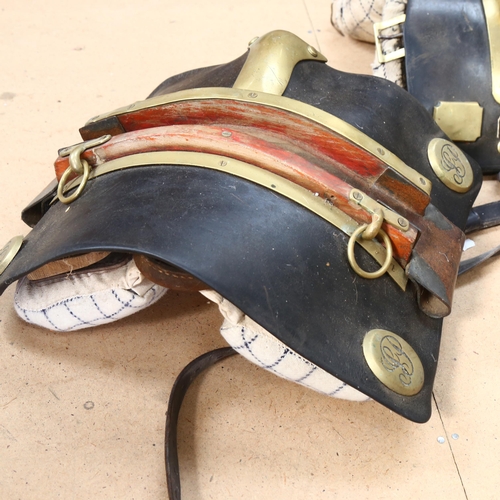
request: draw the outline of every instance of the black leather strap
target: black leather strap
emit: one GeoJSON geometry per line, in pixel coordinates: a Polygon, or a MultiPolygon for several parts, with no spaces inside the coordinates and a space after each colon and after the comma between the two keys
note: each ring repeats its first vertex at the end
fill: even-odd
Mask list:
{"type": "Polygon", "coordinates": [[[177,427],[179,414],[184,397],[191,384],[201,372],[218,362],[237,353],[232,347],[227,347],[214,350],[206,353],[200,356],[188,364],[181,372],[176,379],[171,392],[168,405],[165,433],[165,460],[168,494],[169,500],[181,500],[181,495],[180,478],[177,445],[177,427]]]}
{"type": "Polygon", "coordinates": [[[465,229],[465,233],[469,234],[476,231],[496,226],[500,224],[500,200],[472,208],[470,212],[465,229]]]}
{"type": "MultiPolygon", "coordinates": [[[[500,225],[500,200],[472,208],[469,215],[465,229],[465,233],[468,234],[481,230],[493,227],[500,225]]],[[[489,259],[499,254],[500,254],[500,246],[498,246],[480,255],[462,262],[459,267],[458,275],[464,274],[489,259]]]]}
{"type": "Polygon", "coordinates": [[[459,267],[458,275],[464,274],[466,272],[481,264],[487,260],[499,254],[500,254],[500,245],[491,250],[484,253],[474,258],[468,259],[462,262],[459,267]]]}

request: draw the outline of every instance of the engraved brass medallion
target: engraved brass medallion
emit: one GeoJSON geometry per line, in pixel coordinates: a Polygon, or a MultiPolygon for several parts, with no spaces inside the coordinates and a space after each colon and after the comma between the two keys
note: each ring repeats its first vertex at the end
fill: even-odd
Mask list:
{"type": "Polygon", "coordinates": [[[366,361],[371,370],[378,379],[387,387],[398,394],[405,396],[412,396],[417,394],[422,389],[424,382],[424,372],[422,364],[418,356],[412,347],[403,339],[393,332],[381,329],[375,329],[368,332],[363,341],[363,353],[366,361]]]}
{"type": "Polygon", "coordinates": [[[473,172],[470,164],[464,153],[455,145],[451,142],[445,139],[435,138],[430,141],[428,148],[428,159],[433,170],[441,181],[450,189],[456,192],[463,193],[467,192],[473,184],[473,172]]]}
{"type": "Polygon", "coordinates": [[[16,236],[9,241],[0,251],[0,276],[14,258],[20,249],[23,242],[23,236],[16,236]]]}

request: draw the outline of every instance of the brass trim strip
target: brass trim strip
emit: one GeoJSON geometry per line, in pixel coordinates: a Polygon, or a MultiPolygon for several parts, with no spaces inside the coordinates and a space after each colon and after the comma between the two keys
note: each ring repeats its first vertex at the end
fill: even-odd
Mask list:
{"type": "MultiPolygon", "coordinates": [[[[350,237],[360,225],[353,219],[340,210],[308,190],[275,174],[250,164],[224,156],[194,152],[152,152],[150,153],[140,153],[109,161],[95,168],[90,175],[89,180],[114,171],[130,168],[155,165],[177,165],[201,167],[219,171],[251,181],[283,196],[295,202],[329,222],[350,237]]],[[[382,266],[386,257],[386,250],[381,244],[373,240],[358,240],[359,244],[382,266]]],[[[388,273],[401,289],[405,290],[408,279],[403,269],[393,258],[388,273]]],[[[76,187],[80,181],[80,177],[65,186],[65,191],[76,187]]]]}
{"type": "Polygon", "coordinates": [[[374,140],[353,126],[337,117],[308,104],[282,96],[278,96],[261,92],[249,92],[244,90],[232,88],[205,88],[201,89],[190,89],[170,94],[157,96],[146,100],[137,102],[125,107],[119,108],[112,112],[96,116],[87,122],[87,125],[111,116],[116,116],[182,101],[205,100],[232,100],[242,102],[255,103],[273,108],[283,110],[301,116],[321,125],[342,136],[379,159],[426,194],[430,196],[432,185],[431,181],[409,166],[394,154],[383,147],[374,140]]]}
{"type": "Polygon", "coordinates": [[[486,20],[489,43],[491,66],[492,90],[492,94],[495,100],[500,104],[500,3],[496,0],[482,0],[486,20]]]}
{"type": "Polygon", "coordinates": [[[295,65],[302,60],[314,60],[326,62],[326,58],[315,49],[297,36],[287,31],[275,30],[265,35],[251,39],[249,46],[249,54],[233,86],[235,88],[251,90],[278,95],[282,95],[288,84],[295,65]]]}

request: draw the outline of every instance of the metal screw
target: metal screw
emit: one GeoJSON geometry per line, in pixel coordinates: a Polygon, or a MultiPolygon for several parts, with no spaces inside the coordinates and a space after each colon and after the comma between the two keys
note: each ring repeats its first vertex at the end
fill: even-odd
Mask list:
{"type": "Polygon", "coordinates": [[[426,183],[425,179],[421,177],[420,179],[420,183],[423,185],[427,184],[426,183]]]}
{"type": "Polygon", "coordinates": [[[354,191],[353,195],[352,195],[354,199],[358,200],[356,201],[361,201],[363,199],[363,195],[358,191],[354,191]]]}
{"type": "Polygon", "coordinates": [[[308,51],[313,57],[317,57],[318,55],[318,53],[314,47],[310,46],[309,45],[307,49],[308,51]]]}
{"type": "Polygon", "coordinates": [[[381,148],[377,148],[378,153],[381,155],[385,155],[385,150],[381,148]]]}
{"type": "Polygon", "coordinates": [[[231,137],[232,135],[232,133],[228,131],[223,131],[222,134],[223,137],[231,137]]]}
{"type": "Polygon", "coordinates": [[[401,217],[399,218],[398,219],[398,224],[402,227],[406,227],[408,225],[408,221],[405,219],[401,217]]]}
{"type": "Polygon", "coordinates": [[[222,161],[219,162],[219,165],[223,167],[226,166],[227,166],[227,161],[222,160],[222,161]]]}
{"type": "Polygon", "coordinates": [[[254,92],[251,93],[250,94],[249,92],[248,97],[253,98],[259,97],[258,96],[258,94],[254,92]]]}

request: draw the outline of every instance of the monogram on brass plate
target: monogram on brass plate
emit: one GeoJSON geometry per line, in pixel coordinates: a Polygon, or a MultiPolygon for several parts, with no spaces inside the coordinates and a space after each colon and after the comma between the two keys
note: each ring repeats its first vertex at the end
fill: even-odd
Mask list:
{"type": "Polygon", "coordinates": [[[450,141],[443,139],[435,138],[430,141],[428,148],[428,156],[430,164],[432,168],[440,180],[449,188],[454,191],[461,193],[467,192],[471,187],[473,183],[473,171],[467,158],[461,150],[450,141]]]}
{"type": "Polygon", "coordinates": [[[387,330],[379,329],[375,329],[368,332],[365,337],[363,343],[363,353],[366,361],[371,370],[378,379],[387,387],[398,394],[406,396],[412,396],[418,393],[422,389],[424,382],[424,372],[422,364],[418,356],[414,350],[406,341],[396,334],[387,330]]]}

